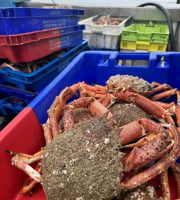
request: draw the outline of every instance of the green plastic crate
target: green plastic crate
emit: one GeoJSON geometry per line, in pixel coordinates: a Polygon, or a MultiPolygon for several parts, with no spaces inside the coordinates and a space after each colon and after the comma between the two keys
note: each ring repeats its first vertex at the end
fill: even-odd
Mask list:
{"type": "Polygon", "coordinates": [[[158,42],[162,42],[164,43],[168,42],[169,36],[169,30],[167,25],[155,24],[156,25],[144,24],[133,24],[124,29],[121,35],[121,39],[123,40],[136,41],[141,41],[158,42]]]}

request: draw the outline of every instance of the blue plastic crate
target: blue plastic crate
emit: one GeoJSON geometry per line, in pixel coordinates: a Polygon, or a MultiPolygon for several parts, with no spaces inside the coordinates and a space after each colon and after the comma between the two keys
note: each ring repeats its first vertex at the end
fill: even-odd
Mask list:
{"type": "Polygon", "coordinates": [[[62,8],[37,8],[25,7],[13,8],[9,7],[11,8],[1,8],[0,11],[0,17],[5,17],[3,18],[10,17],[32,17],[49,16],[49,17],[56,16],[54,17],[65,15],[75,15],[77,16],[84,15],[84,10],[80,9],[76,9],[62,8]]]}
{"type": "Polygon", "coordinates": [[[112,75],[119,74],[125,74],[138,76],[150,82],[155,81],[162,83],[166,83],[171,85],[172,87],[176,87],[180,89],[180,67],[179,69],[180,61],[180,53],[140,53],[136,52],[130,53],[122,53],[110,51],[91,51],[87,52],[84,52],[77,56],[56,78],[27,106],[33,109],[39,119],[40,123],[44,123],[47,118],[47,110],[50,106],[52,102],[62,89],[80,81],[84,81],[89,84],[93,84],[95,83],[105,85],[106,80],[112,75]],[[142,66],[138,65],[134,66],[130,65],[118,65],[119,60],[127,61],[132,60],[139,62],[141,61],[145,62],[146,60],[147,64],[142,66]]]}
{"type": "Polygon", "coordinates": [[[65,15],[59,16],[51,16],[45,15],[47,16],[33,17],[0,17],[0,25],[1,23],[0,30],[0,34],[3,35],[10,35],[24,33],[47,29],[63,27],[68,26],[73,26],[78,24],[78,19],[80,18],[76,15],[66,16],[65,15]]]}
{"type": "Polygon", "coordinates": [[[5,82],[2,82],[1,80],[0,87],[0,113],[4,115],[5,116],[13,116],[17,114],[26,106],[36,97],[37,93],[20,89],[12,86],[5,82]]]}
{"type": "Polygon", "coordinates": [[[81,52],[87,50],[88,46],[87,40],[84,40],[83,42],[77,45],[69,50],[65,53],[61,55],[61,56],[54,59],[47,64],[35,71],[30,74],[29,74],[22,72],[12,70],[8,68],[6,68],[0,69],[0,78],[7,82],[15,85],[19,88],[25,90],[29,90],[38,92],[44,88],[54,77],[58,75],[58,73],[62,71],[72,60],[75,56],[76,56],[81,52]]]}
{"type": "Polygon", "coordinates": [[[37,93],[25,90],[20,89],[16,87],[14,87],[5,82],[1,82],[3,83],[0,83],[0,95],[6,96],[10,96],[18,98],[18,99],[27,102],[25,103],[29,103],[33,99],[36,97],[37,93]]]}
{"type": "Polygon", "coordinates": [[[12,114],[17,114],[24,109],[24,108],[27,104],[23,101],[19,100],[17,101],[11,97],[6,97],[0,100],[0,110],[3,115],[4,116],[8,116],[12,114]]]}

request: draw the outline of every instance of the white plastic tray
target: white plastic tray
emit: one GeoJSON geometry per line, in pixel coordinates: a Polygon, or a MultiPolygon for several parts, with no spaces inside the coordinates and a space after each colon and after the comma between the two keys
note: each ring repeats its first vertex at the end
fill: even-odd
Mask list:
{"type": "Polygon", "coordinates": [[[124,18],[124,20],[118,25],[96,25],[94,22],[101,16],[96,15],[91,17],[80,21],[79,23],[80,25],[83,24],[85,25],[85,29],[83,32],[83,37],[89,41],[89,46],[93,48],[98,48],[113,49],[117,49],[119,46],[119,40],[121,32],[125,29],[123,28],[130,24],[130,20],[133,18],[131,16],[125,17],[119,16],[119,18],[124,18]]]}

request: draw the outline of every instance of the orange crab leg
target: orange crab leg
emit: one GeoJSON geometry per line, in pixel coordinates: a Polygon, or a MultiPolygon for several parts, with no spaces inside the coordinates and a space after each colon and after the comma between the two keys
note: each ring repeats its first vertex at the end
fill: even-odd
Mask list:
{"type": "Polygon", "coordinates": [[[168,178],[168,171],[166,171],[162,173],[161,176],[160,181],[161,179],[161,185],[163,196],[164,199],[167,200],[171,200],[170,194],[170,190],[168,178]]]}
{"type": "Polygon", "coordinates": [[[66,87],[55,99],[50,107],[47,112],[48,114],[48,118],[50,126],[51,124],[51,129],[53,138],[57,135],[59,134],[58,122],[60,117],[62,113],[62,110],[64,106],[66,103],[66,101],[74,95],[77,95],[76,92],[69,87],[66,87]]]}
{"type": "Polygon", "coordinates": [[[77,108],[83,107],[87,107],[93,100],[94,102],[94,98],[92,97],[83,97],[76,99],[71,102],[67,105],[64,107],[68,107],[72,109],[77,108]]]}
{"type": "Polygon", "coordinates": [[[72,109],[70,109],[66,108],[63,113],[63,125],[64,131],[70,128],[74,127],[74,120],[73,113],[72,109]]]}
{"type": "Polygon", "coordinates": [[[22,170],[23,171],[33,179],[38,182],[41,182],[42,180],[41,174],[39,173],[29,165],[23,160],[18,156],[18,154],[12,158],[11,161],[12,165],[13,165],[22,170]]]}
{"type": "Polygon", "coordinates": [[[172,169],[173,175],[177,185],[176,189],[177,188],[176,192],[177,196],[177,199],[180,199],[180,164],[178,163],[175,164],[175,165],[171,167],[172,169]]]}
{"type": "Polygon", "coordinates": [[[67,105],[64,107],[63,118],[63,126],[64,130],[66,130],[70,128],[74,127],[75,122],[74,121],[73,111],[71,111],[75,108],[86,107],[93,101],[94,101],[94,98],[92,97],[82,97],[80,98],[75,100],[71,102],[67,105]]]}
{"type": "Polygon", "coordinates": [[[14,157],[17,156],[22,160],[28,164],[30,164],[40,160],[42,160],[44,151],[44,149],[42,149],[33,155],[31,155],[23,153],[18,153],[11,151],[7,150],[6,152],[7,152],[12,155],[14,155],[14,157]]]}
{"type": "Polygon", "coordinates": [[[158,94],[154,95],[151,99],[153,100],[157,100],[162,99],[162,98],[171,96],[175,94],[176,94],[177,89],[170,89],[172,90],[168,90],[158,94]]]}
{"type": "MultiPolygon", "coordinates": [[[[26,194],[32,191],[32,189],[36,186],[38,182],[32,179],[33,180],[28,180],[28,181],[24,186],[21,191],[22,194],[26,194]]],[[[34,169],[38,170],[36,171],[41,174],[42,172],[42,166],[38,164],[38,166],[34,169]]]]}
{"type": "Polygon", "coordinates": [[[145,97],[135,93],[131,92],[117,92],[112,94],[114,98],[123,100],[127,102],[131,102],[137,105],[150,114],[158,119],[164,119],[168,122],[172,124],[174,124],[174,122],[172,118],[168,112],[163,108],[156,103],[157,102],[152,101],[149,99],[145,97]]]}
{"type": "Polygon", "coordinates": [[[49,117],[47,122],[48,124],[48,120],[50,125],[53,138],[57,135],[59,134],[58,124],[57,119],[55,115],[55,113],[56,105],[57,105],[59,100],[58,97],[56,97],[53,103],[50,108],[47,112],[48,113],[48,117],[49,117]]]}
{"type": "Polygon", "coordinates": [[[177,96],[177,103],[180,107],[180,91],[179,90],[176,92],[177,96]]]}
{"type": "Polygon", "coordinates": [[[100,90],[107,92],[108,90],[107,86],[104,86],[96,84],[95,83],[94,87],[100,90]]]}
{"type": "Polygon", "coordinates": [[[159,102],[161,101],[156,101],[157,104],[162,107],[166,110],[167,110],[171,109],[174,105],[176,103],[173,102],[169,103],[159,102]]]}
{"type": "Polygon", "coordinates": [[[88,96],[94,97],[98,98],[103,97],[106,95],[107,91],[108,90],[104,87],[99,85],[96,85],[92,86],[87,84],[83,82],[81,82],[80,85],[79,89],[80,91],[80,95],[81,97],[88,96]]]}
{"type": "Polygon", "coordinates": [[[180,106],[176,105],[175,108],[175,113],[177,125],[180,127],[180,106]]]}
{"type": "Polygon", "coordinates": [[[154,87],[153,90],[154,94],[156,92],[162,91],[160,90],[172,89],[172,87],[170,85],[166,84],[162,84],[155,82],[154,82],[150,84],[152,85],[150,86],[154,87]]]}
{"type": "Polygon", "coordinates": [[[51,142],[53,138],[50,126],[49,121],[46,122],[46,123],[42,125],[43,131],[44,136],[46,143],[47,144],[51,142]]]}
{"type": "Polygon", "coordinates": [[[145,183],[159,175],[163,172],[164,172],[170,167],[174,165],[175,165],[176,159],[178,158],[180,149],[180,134],[176,127],[172,125],[170,127],[170,132],[171,130],[173,137],[174,135],[174,144],[173,148],[170,153],[166,156],[165,156],[160,160],[149,168],[142,172],[141,172],[130,178],[126,181],[121,183],[120,186],[125,188],[130,189],[134,188],[140,185],[145,183]]]}

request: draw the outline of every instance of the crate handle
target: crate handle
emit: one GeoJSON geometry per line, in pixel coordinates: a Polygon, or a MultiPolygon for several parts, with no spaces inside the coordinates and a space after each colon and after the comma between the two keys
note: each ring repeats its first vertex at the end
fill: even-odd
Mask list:
{"type": "Polygon", "coordinates": [[[121,59],[124,60],[148,60],[149,62],[148,68],[149,67],[155,67],[156,62],[157,58],[157,53],[153,54],[148,52],[119,52],[121,53],[117,52],[113,52],[109,57],[107,63],[108,61],[108,66],[113,67],[122,67],[117,65],[117,61],[121,59]]]}

